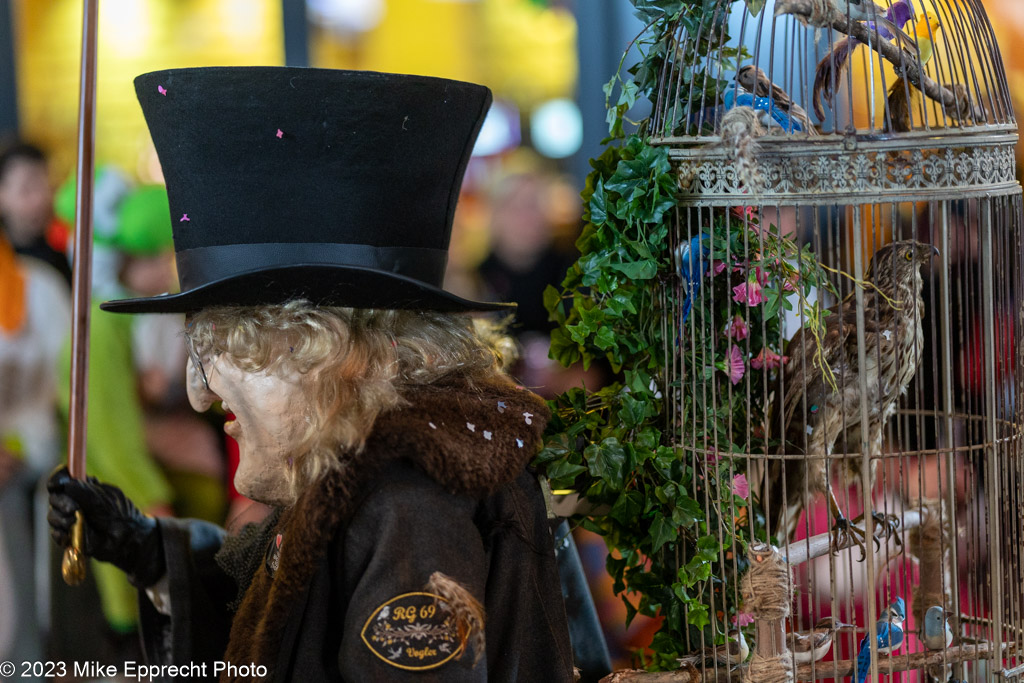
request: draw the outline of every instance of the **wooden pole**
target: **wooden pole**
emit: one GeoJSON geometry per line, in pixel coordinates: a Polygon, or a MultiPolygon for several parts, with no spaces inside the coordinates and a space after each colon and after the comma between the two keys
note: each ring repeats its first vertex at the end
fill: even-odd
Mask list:
{"type": "MultiPolygon", "coordinates": [[[[84,0],[82,30],[75,227],[72,297],[72,344],[69,422],[68,466],[72,477],[82,479],[86,477],[86,434],[91,296],[92,206],[94,161],[97,53],[98,0],[84,0]]],[[[63,577],[68,584],[77,585],[85,578],[84,556],[81,545],[84,534],[84,521],[79,512],[72,538],[72,545],[65,552],[62,568],[63,577]]]]}

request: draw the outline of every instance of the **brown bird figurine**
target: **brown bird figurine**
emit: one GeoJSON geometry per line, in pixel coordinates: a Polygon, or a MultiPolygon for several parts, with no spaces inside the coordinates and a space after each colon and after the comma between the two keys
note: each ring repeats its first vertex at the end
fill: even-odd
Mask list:
{"type": "Polygon", "coordinates": [[[756,65],[746,65],[737,71],[737,83],[756,97],[770,97],[774,104],[789,115],[793,119],[799,122],[805,131],[811,135],[818,135],[818,131],[814,127],[806,111],[799,105],[793,102],[788,93],[769,79],[766,73],[756,65]]]}
{"type": "Polygon", "coordinates": [[[856,630],[856,625],[843,623],[831,616],[822,619],[817,622],[813,629],[804,633],[788,633],[788,647],[792,654],[794,660],[797,664],[821,661],[831,648],[835,633],[842,630],[856,630]]]}
{"type": "Polygon", "coordinates": [[[729,639],[726,643],[716,646],[710,646],[677,660],[681,666],[712,661],[731,668],[740,664],[746,660],[750,653],[749,646],[741,630],[735,629],[728,633],[729,639]]]}
{"type": "MultiPolygon", "coordinates": [[[[817,456],[805,459],[772,459],[762,500],[773,533],[780,539],[792,536],[802,509],[820,492],[826,495],[834,522],[832,543],[834,553],[853,542],[865,553],[864,530],[842,513],[831,487],[830,461],[835,448],[851,456],[843,460],[848,476],[860,483],[862,460],[859,450],[863,433],[871,456],[881,455],[884,428],[916,371],[924,346],[922,323],[925,314],[920,269],[938,251],[932,245],[911,240],[892,243],[875,251],[865,278],[871,285],[864,287],[865,367],[859,365],[855,292],[851,291],[840,303],[824,312],[817,338],[809,325],[799,329],[786,348],[785,390],[771,423],[784,425],[785,453],[817,456]],[[867,424],[862,423],[861,401],[866,401],[867,424]],[[861,393],[860,374],[864,373],[867,395],[861,393]]],[[[892,535],[899,523],[895,517],[872,513],[882,531],[892,535]]],[[[877,460],[872,462],[867,485],[872,487],[877,460]]]]}

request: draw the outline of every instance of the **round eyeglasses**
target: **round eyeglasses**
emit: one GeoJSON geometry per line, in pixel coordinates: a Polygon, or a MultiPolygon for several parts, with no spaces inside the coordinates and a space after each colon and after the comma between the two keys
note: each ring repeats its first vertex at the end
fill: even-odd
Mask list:
{"type": "Polygon", "coordinates": [[[204,388],[208,391],[210,391],[209,381],[203,365],[195,348],[194,341],[187,330],[184,334],[186,350],[193,365],[199,372],[204,388]]]}

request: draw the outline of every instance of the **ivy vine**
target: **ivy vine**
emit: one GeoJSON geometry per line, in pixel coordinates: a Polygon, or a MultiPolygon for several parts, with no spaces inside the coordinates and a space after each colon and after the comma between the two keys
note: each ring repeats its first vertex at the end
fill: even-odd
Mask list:
{"type": "MultiPolygon", "coordinates": [[[[651,670],[676,669],[676,659],[703,645],[724,642],[725,632],[743,622],[736,585],[746,567],[745,546],[755,538],[765,540],[763,520],[745,475],[743,453],[765,453],[770,446],[764,397],[784,363],[780,330],[782,313],[799,305],[811,316],[818,310],[806,302],[811,287],[828,281],[812,253],[796,245],[750,207],[702,212],[701,223],[687,224],[690,213],[677,208],[678,183],[666,147],[650,143],[644,121],[629,135],[627,115],[639,96],[654,99],[660,74],[680,69],[701,86],[705,102],[718,103],[725,84],[706,75],[702,65],[741,58],[745,52],[706,43],[676,45],[677,29],[726,21],[722,0],[663,1],[632,0],[646,30],[637,40],[642,56],[624,81],[617,75],[607,84],[609,135],[582,192],[585,226],[577,244],[580,254],[559,288],[549,286],[543,298],[556,327],[552,334],[550,355],[564,365],[607,360],[618,379],[597,392],[576,388],[554,399],[544,448],[535,462],[554,488],[577,491],[591,511],[573,521],[605,538],[609,551],[606,567],[626,605],[628,623],[638,614],[662,619],[644,663],[651,670]],[[671,359],[684,357],[691,374],[684,379],[671,374],[671,359]],[[673,425],[666,416],[666,396],[671,396],[680,416],[673,425]],[[712,391],[712,387],[736,385],[742,378],[745,390],[712,391]],[[673,325],[683,307],[688,307],[686,325],[673,325]]],[[[678,103],[679,117],[662,133],[686,132],[693,101],[678,103]]],[[[744,0],[748,11],[760,12],[764,0],[744,0]]]]}

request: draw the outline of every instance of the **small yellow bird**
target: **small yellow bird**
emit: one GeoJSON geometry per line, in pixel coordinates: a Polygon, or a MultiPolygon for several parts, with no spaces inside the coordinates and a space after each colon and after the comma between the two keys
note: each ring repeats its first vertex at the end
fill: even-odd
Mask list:
{"type": "MultiPolygon", "coordinates": [[[[919,90],[901,76],[896,79],[888,93],[888,108],[891,119],[891,129],[897,132],[908,132],[912,130],[911,112],[917,113],[921,112],[920,95],[919,90]]],[[[925,65],[932,59],[934,52],[934,39],[938,34],[942,24],[934,13],[926,13],[917,21],[913,33],[920,59],[919,63],[923,71],[925,65]]]]}

